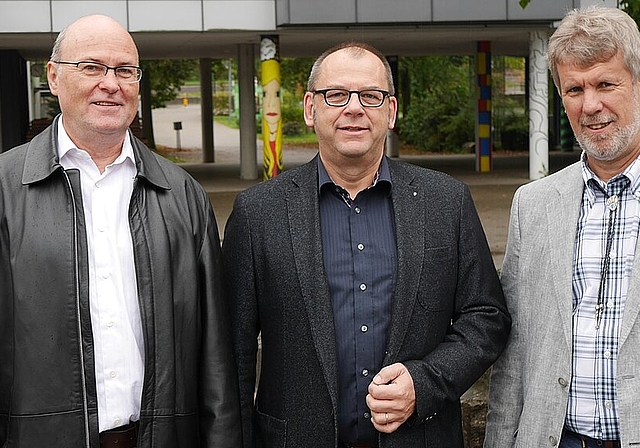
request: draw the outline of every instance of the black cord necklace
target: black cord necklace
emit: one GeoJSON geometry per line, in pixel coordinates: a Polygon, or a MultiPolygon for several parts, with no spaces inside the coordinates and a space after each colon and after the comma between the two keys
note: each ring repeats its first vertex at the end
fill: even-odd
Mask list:
{"type": "Polygon", "coordinates": [[[608,275],[610,260],[611,249],[613,244],[614,225],[617,214],[619,199],[618,195],[615,194],[608,197],[606,201],[607,208],[609,209],[609,216],[607,228],[607,235],[605,253],[602,265],[598,292],[597,303],[595,308],[596,314],[596,322],[595,327],[597,332],[601,321],[604,310],[604,301],[603,296],[605,283],[608,275]]]}

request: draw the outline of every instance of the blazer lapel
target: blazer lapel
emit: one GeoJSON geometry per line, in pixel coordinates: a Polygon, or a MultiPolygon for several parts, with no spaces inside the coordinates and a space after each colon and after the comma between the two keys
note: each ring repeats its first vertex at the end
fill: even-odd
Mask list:
{"type": "Polygon", "coordinates": [[[410,324],[411,315],[417,296],[417,291],[420,280],[424,255],[424,229],[427,224],[423,219],[425,215],[424,204],[421,191],[413,185],[414,177],[407,172],[399,175],[397,171],[403,168],[389,160],[392,182],[392,198],[395,218],[397,253],[397,274],[390,326],[388,333],[387,352],[383,365],[394,363],[410,324]]]}
{"type": "Polygon", "coordinates": [[[334,407],[337,407],[337,368],[335,334],[333,322],[333,314],[328,285],[324,269],[319,211],[317,155],[312,161],[303,166],[293,179],[291,184],[286,191],[286,199],[290,232],[297,273],[311,328],[311,335],[323,369],[323,373],[330,392],[334,407]]]}
{"type": "Polygon", "coordinates": [[[547,220],[547,227],[540,230],[541,234],[548,236],[550,254],[548,267],[551,280],[548,293],[555,300],[562,323],[563,331],[568,347],[572,347],[572,316],[573,294],[572,290],[573,262],[576,232],[583,192],[583,182],[579,163],[575,164],[558,182],[555,186],[555,191],[545,198],[539,198],[547,203],[545,209],[547,220]]]}

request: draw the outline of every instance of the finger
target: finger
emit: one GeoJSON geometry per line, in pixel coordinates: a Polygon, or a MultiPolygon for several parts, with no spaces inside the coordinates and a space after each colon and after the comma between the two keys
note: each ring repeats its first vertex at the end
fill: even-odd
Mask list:
{"type": "Polygon", "coordinates": [[[401,423],[397,421],[394,414],[384,412],[386,413],[372,413],[371,420],[373,424],[375,429],[380,432],[387,433],[391,433],[398,429],[401,423]]]}
{"type": "Polygon", "coordinates": [[[379,385],[388,384],[392,382],[406,371],[406,367],[401,363],[398,363],[382,368],[378,374],[374,377],[373,382],[374,384],[379,385]]]}

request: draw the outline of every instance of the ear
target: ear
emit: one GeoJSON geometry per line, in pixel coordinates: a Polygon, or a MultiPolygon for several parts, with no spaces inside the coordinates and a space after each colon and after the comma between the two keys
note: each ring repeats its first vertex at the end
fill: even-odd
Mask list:
{"type": "Polygon", "coordinates": [[[398,105],[397,102],[397,98],[394,96],[389,96],[389,114],[388,129],[390,130],[394,129],[397,113],[397,109],[398,105]]]}
{"type": "Polygon", "coordinates": [[[50,90],[53,95],[57,96],[59,76],[57,71],[58,67],[54,65],[52,61],[47,62],[47,77],[48,83],[50,90]]]}
{"type": "Polygon", "coordinates": [[[313,101],[314,94],[310,92],[306,92],[304,98],[303,108],[304,112],[304,116],[305,124],[309,127],[314,127],[314,105],[313,101]]]}

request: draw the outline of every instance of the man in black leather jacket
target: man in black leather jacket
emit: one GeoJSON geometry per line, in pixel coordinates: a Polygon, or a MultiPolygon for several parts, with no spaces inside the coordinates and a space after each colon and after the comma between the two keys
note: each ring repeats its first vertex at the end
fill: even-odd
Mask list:
{"type": "Polygon", "coordinates": [[[114,20],[105,16],[89,16],[78,20],[60,33],[47,68],[50,89],[59,99],[62,113],[49,128],[28,143],[0,155],[0,447],[236,447],[241,446],[236,376],[221,285],[219,236],[212,208],[204,190],[186,172],[153,153],[127,131],[138,109],[139,70],[137,49],[130,35],[114,20]]]}

